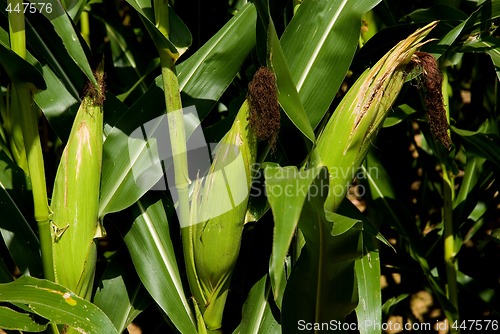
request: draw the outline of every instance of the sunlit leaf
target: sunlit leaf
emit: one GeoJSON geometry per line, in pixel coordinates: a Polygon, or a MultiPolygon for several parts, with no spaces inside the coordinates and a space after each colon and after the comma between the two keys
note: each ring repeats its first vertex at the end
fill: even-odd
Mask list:
{"type": "Polygon", "coordinates": [[[84,331],[87,333],[93,333],[97,334],[104,333],[118,333],[111,322],[102,311],[93,304],[77,296],[67,289],[55,283],[48,281],[26,276],[25,275],[13,282],[9,283],[0,284],[0,301],[5,302],[25,304],[35,313],[57,324],[66,324],[84,331]]]}
{"type": "MultiPolygon", "coordinates": [[[[284,262],[297,226],[310,187],[315,178],[319,175],[321,169],[312,169],[304,171],[300,171],[295,167],[291,166],[285,167],[281,167],[275,164],[266,164],[264,171],[265,177],[267,197],[273,213],[275,226],[274,231],[273,250],[270,262],[270,272],[271,282],[275,299],[278,299],[278,293],[281,289],[284,262]]],[[[277,305],[281,305],[280,300],[277,305]]]]}
{"type": "Polygon", "coordinates": [[[0,306],[0,328],[5,329],[18,330],[30,332],[41,332],[47,328],[48,321],[42,318],[34,319],[32,315],[28,313],[24,313],[18,312],[8,307],[0,306]]]}
{"type": "Polygon", "coordinates": [[[393,112],[389,113],[383,124],[383,127],[390,127],[396,125],[400,123],[406,119],[411,115],[416,112],[415,110],[406,104],[395,107],[393,112]]]}
{"type": "MultiPolygon", "coordinates": [[[[328,221],[324,213],[322,205],[323,200],[313,204],[317,199],[308,201],[302,210],[299,226],[305,238],[306,242],[301,251],[299,259],[293,268],[285,290],[282,309],[283,323],[283,332],[296,332],[298,322],[302,321],[306,323],[338,321],[344,322],[346,316],[352,312],[358,303],[358,295],[355,280],[355,261],[362,256],[362,223],[359,222],[340,235],[334,235],[334,228],[335,222],[328,221]],[[301,308],[295,307],[300,304],[301,308]]],[[[322,178],[319,184],[327,184],[327,180],[322,178]]]]}
{"type": "Polygon", "coordinates": [[[94,303],[103,310],[116,327],[119,333],[122,333],[133,320],[147,307],[151,304],[151,299],[135,272],[130,271],[130,258],[123,247],[118,253],[114,255],[104,273],[100,284],[94,297],[94,303]]]}
{"type": "Polygon", "coordinates": [[[318,125],[334,98],[348,70],[357,47],[361,26],[361,18],[363,14],[371,9],[380,2],[380,0],[342,1],[329,0],[327,1],[305,1],[301,5],[281,38],[281,44],[290,69],[292,78],[295,84],[307,115],[313,128],[318,125]],[[303,46],[307,41],[307,47],[303,46]]]}
{"type": "MultiPolygon", "coordinates": [[[[142,99],[137,102],[117,120],[116,126],[109,131],[103,146],[103,155],[102,178],[100,200],[99,216],[103,218],[105,214],[122,210],[133,204],[155,185],[161,179],[165,180],[165,173],[172,161],[167,119],[161,107],[157,106],[154,100],[150,100],[147,105],[142,104],[142,99]],[[123,116],[135,115],[138,117],[130,118],[123,116]],[[146,108],[149,104],[152,108],[146,108]]],[[[188,140],[188,147],[197,144],[197,138],[189,138],[200,125],[194,108],[184,108],[185,129],[188,140]]],[[[158,97],[162,90],[148,90],[146,97],[158,97]]],[[[162,186],[164,191],[167,186],[163,180],[162,186]]]]}
{"type": "Polygon", "coordinates": [[[268,298],[270,294],[270,283],[268,282],[267,275],[265,275],[253,286],[249,293],[242,310],[242,320],[238,327],[234,330],[233,334],[252,334],[267,333],[271,334],[276,333],[282,333],[280,324],[274,318],[269,305],[268,298]]]}
{"type": "MultiPolygon", "coordinates": [[[[253,4],[248,3],[207,42],[195,53],[177,66],[179,84],[184,106],[195,105],[200,119],[204,118],[219,99],[238,73],[243,62],[255,45],[255,31],[256,11],[253,4]]],[[[159,84],[162,87],[161,80],[159,84]]]]}
{"type": "Polygon", "coordinates": [[[79,34],[74,27],[71,20],[59,0],[52,1],[52,9],[50,12],[47,10],[42,11],[42,14],[49,19],[59,37],[62,41],[68,53],[75,63],[83,72],[94,85],[98,85],[93,73],[79,39],[79,34]]]}
{"type": "Polygon", "coordinates": [[[270,15],[267,3],[260,1],[256,1],[256,5],[259,13],[260,19],[267,33],[267,57],[268,65],[273,71],[276,77],[276,84],[278,92],[278,100],[284,111],[292,122],[311,142],[315,142],[315,135],[308,119],[296,88],[293,82],[289,68],[278,38],[274,24],[270,15]]]}
{"type": "Polygon", "coordinates": [[[385,315],[392,314],[395,307],[400,303],[406,300],[410,295],[405,293],[398,296],[389,298],[383,305],[382,308],[383,312],[385,315]]]}
{"type": "Polygon", "coordinates": [[[181,333],[196,333],[196,328],[194,318],[188,301],[185,295],[173,247],[163,201],[147,198],[138,202],[133,209],[136,217],[130,229],[124,238],[135,268],[145,287],[156,302],[169,317],[181,333]]]}
{"type": "Polygon", "coordinates": [[[356,277],[358,288],[359,302],[356,308],[356,313],[358,321],[360,333],[365,334],[369,333],[373,334],[382,332],[381,328],[377,329],[377,324],[382,323],[382,313],[381,309],[382,301],[380,281],[380,259],[378,251],[373,249],[367,242],[370,237],[363,236],[365,247],[363,257],[355,262],[355,267],[356,277]]]}

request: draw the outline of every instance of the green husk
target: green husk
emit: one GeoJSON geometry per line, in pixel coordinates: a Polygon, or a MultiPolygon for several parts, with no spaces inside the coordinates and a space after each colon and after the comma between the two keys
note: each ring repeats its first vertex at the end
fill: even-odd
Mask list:
{"type": "Polygon", "coordinates": [[[214,330],[221,328],[222,316],[229,287],[231,275],[238,257],[242,233],[251,185],[251,167],[256,158],[256,139],[248,123],[249,106],[245,100],[230,130],[219,144],[213,163],[208,174],[203,183],[200,179],[196,180],[191,208],[190,226],[185,228],[190,229],[192,256],[196,280],[190,280],[191,288],[202,313],[207,329],[214,330]]]}
{"type": "Polygon", "coordinates": [[[101,231],[98,219],[98,208],[102,153],[103,129],[103,114],[102,105],[104,98],[102,79],[102,71],[95,76],[99,78],[100,87],[88,89],[75,118],[68,141],[63,153],[57,172],[51,206],[53,213],[51,225],[54,270],[56,282],[68,288],[81,297],[90,299],[96,263],[96,245],[94,239],[101,231]]]}

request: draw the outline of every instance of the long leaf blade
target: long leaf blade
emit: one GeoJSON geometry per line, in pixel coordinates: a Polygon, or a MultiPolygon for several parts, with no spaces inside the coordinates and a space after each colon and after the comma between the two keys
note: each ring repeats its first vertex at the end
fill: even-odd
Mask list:
{"type": "Polygon", "coordinates": [[[26,276],[23,276],[15,281],[10,283],[0,284],[0,301],[7,302],[25,304],[35,313],[57,324],[66,324],[70,326],[84,331],[89,333],[118,333],[111,322],[101,310],[93,304],[77,296],[69,290],[55,283],[48,281],[26,276]]]}
{"type": "Polygon", "coordinates": [[[196,328],[194,318],[184,292],[174,250],[169,232],[168,221],[162,201],[147,202],[141,199],[134,208],[137,217],[124,239],[133,261],[138,274],[147,290],[156,302],[169,317],[181,333],[196,333],[196,328]]]}
{"type": "MultiPolygon", "coordinates": [[[[22,204],[26,201],[30,202],[31,193],[27,191],[30,186],[23,171],[11,161],[3,151],[0,151],[0,209],[3,214],[0,224],[0,232],[13,259],[22,274],[29,274],[33,276],[40,276],[42,273],[41,261],[39,249],[39,241],[26,213],[31,211],[22,204]]],[[[8,281],[13,279],[4,277],[8,281]]]]}
{"type": "MultiPolygon", "coordinates": [[[[314,203],[319,199],[315,198],[305,204],[302,211],[299,226],[305,238],[306,242],[301,251],[300,257],[293,268],[285,290],[283,301],[283,332],[296,332],[306,329],[305,324],[337,321],[344,322],[346,316],[353,311],[358,302],[358,298],[355,280],[355,261],[361,257],[362,251],[362,224],[357,220],[339,215],[325,215],[320,203],[314,203]],[[293,307],[300,303],[301,308],[293,307]]],[[[313,328],[314,333],[322,332],[316,328],[313,328]]],[[[321,178],[321,182],[327,182],[325,178],[321,178]]]]}
{"type": "Polygon", "coordinates": [[[5,329],[18,330],[32,332],[41,332],[47,328],[47,321],[44,323],[37,322],[32,316],[31,314],[18,312],[5,306],[0,306],[0,328],[5,329]]]}
{"type": "Polygon", "coordinates": [[[357,260],[355,264],[355,268],[356,278],[358,285],[359,304],[356,308],[356,312],[359,328],[361,334],[369,334],[381,333],[381,329],[376,325],[382,323],[381,314],[382,316],[381,305],[382,305],[380,281],[380,260],[378,251],[371,249],[367,251],[362,258],[357,260]]]}
{"type": "Polygon", "coordinates": [[[247,334],[254,334],[263,333],[276,334],[281,333],[281,326],[274,318],[267,300],[270,293],[270,285],[265,274],[252,288],[243,306],[242,315],[242,321],[233,333],[238,334],[242,333],[247,334]]]}
{"type": "Polygon", "coordinates": [[[319,169],[312,169],[305,171],[298,171],[296,167],[289,166],[284,168],[274,164],[267,164],[264,171],[267,196],[273,213],[275,226],[274,230],[273,251],[271,257],[269,270],[275,299],[278,299],[278,292],[283,288],[279,286],[283,283],[283,266],[295,232],[310,185],[319,174],[319,169]]]}
{"type": "Polygon", "coordinates": [[[237,74],[243,62],[255,45],[255,29],[256,11],[254,5],[248,3],[206,43],[194,54],[189,58],[177,66],[179,85],[185,107],[195,104],[199,116],[202,120],[219,99],[237,74]]]}
{"type": "Polygon", "coordinates": [[[287,27],[281,39],[281,44],[291,72],[292,78],[297,88],[305,110],[313,129],[318,125],[336,94],[348,70],[356,49],[360,32],[362,15],[381,1],[379,0],[343,1],[329,0],[315,0],[302,3],[295,16],[287,27]],[[308,48],[304,48],[304,41],[308,41],[308,48]]]}
{"type": "Polygon", "coordinates": [[[130,262],[130,258],[125,248],[121,248],[118,253],[114,255],[104,273],[101,281],[94,297],[94,303],[105,312],[121,334],[134,319],[138,315],[149,306],[152,300],[139,279],[136,273],[129,270],[130,262]]]}
{"type": "Polygon", "coordinates": [[[93,84],[98,85],[86,56],[78,37],[79,33],[75,29],[70,18],[59,0],[56,0],[52,2],[52,10],[49,12],[48,10],[42,11],[42,14],[49,19],[58,35],[62,40],[69,54],[76,64],[93,84]]]}
{"type": "Polygon", "coordinates": [[[272,68],[276,78],[276,83],[278,94],[278,100],[285,113],[294,124],[311,142],[315,142],[315,137],[314,132],[308,119],[296,88],[291,77],[290,70],[284,54],[273,22],[266,4],[262,1],[257,1],[256,4],[261,21],[267,31],[267,58],[268,66],[272,68]]]}
{"type": "Polygon", "coordinates": [[[184,53],[191,44],[192,38],[190,33],[187,27],[173,11],[174,10],[168,10],[170,25],[170,29],[168,38],[156,27],[153,9],[151,1],[133,0],[127,0],[127,2],[136,10],[157,47],[169,49],[173,54],[177,54],[177,58],[184,53]]]}

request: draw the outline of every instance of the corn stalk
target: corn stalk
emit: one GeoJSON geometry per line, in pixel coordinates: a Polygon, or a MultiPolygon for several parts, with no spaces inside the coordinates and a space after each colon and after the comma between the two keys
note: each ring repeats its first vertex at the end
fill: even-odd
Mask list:
{"type": "MultiPolygon", "coordinates": [[[[442,211],[443,217],[444,256],[447,282],[446,289],[446,296],[455,310],[458,317],[458,297],[457,274],[458,268],[456,258],[457,254],[455,246],[456,242],[455,236],[456,234],[453,224],[453,202],[455,199],[455,186],[454,175],[448,168],[446,164],[443,160],[441,164],[443,176],[443,207],[442,211]]],[[[448,77],[445,71],[441,88],[443,92],[444,105],[446,112],[447,123],[448,125],[450,116],[449,111],[448,77]]],[[[460,333],[460,328],[452,328],[450,333],[460,333]]],[[[448,319],[451,324],[459,320],[457,317],[448,319]]],[[[449,137],[449,129],[448,134],[449,137]]]]}
{"type": "MultiPolygon", "coordinates": [[[[48,204],[43,157],[38,126],[39,112],[33,101],[33,87],[28,83],[22,84],[12,84],[10,91],[11,103],[7,109],[11,110],[9,120],[13,139],[11,143],[14,158],[30,177],[32,188],[34,204],[34,214],[38,225],[43,263],[44,274],[47,279],[53,280],[52,258],[49,223],[50,212],[48,204]]],[[[24,59],[26,59],[26,42],[24,12],[20,11],[10,11],[8,15],[9,19],[9,29],[11,49],[24,59]]],[[[11,8],[23,8],[23,2],[19,0],[13,0],[8,2],[11,8]]]]}

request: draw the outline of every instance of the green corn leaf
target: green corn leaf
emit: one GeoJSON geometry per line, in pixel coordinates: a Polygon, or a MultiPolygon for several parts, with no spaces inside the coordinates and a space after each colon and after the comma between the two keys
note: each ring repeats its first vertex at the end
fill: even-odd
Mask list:
{"type": "Polygon", "coordinates": [[[413,109],[413,108],[406,104],[398,106],[388,115],[388,116],[384,121],[383,125],[384,129],[386,127],[390,127],[398,124],[409,117],[417,111],[413,109]]]}
{"type": "MultiPolygon", "coordinates": [[[[1,115],[4,122],[4,131],[6,151],[11,159],[28,175],[29,171],[28,162],[24,137],[24,134],[21,127],[19,126],[21,121],[21,112],[22,108],[20,104],[20,97],[16,90],[16,86],[10,86],[8,93],[7,92],[4,106],[1,111],[1,115]]],[[[25,89],[21,89],[24,91],[24,96],[28,95],[25,89]]]]}
{"type": "Polygon", "coordinates": [[[4,329],[17,330],[31,332],[40,332],[44,331],[47,327],[48,321],[42,318],[34,319],[33,315],[28,313],[24,313],[18,312],[8,307],[0,306],[0,328],[4,329]]]}
{"type": "MultiPolygon", "coordinates": [[[[283,296],[282,317],[283,332],[297,332],[301,324],[337,321],[345,321],[345,317],[354,310],[358,302],[358,297],[355,279],[355,261],[363,255],[362,230],[363,224],[356,219],[330,213],[325,214],[323,203],[327,194],[319,192],[328,182],[327,174],[324,169],[310,188],[310,196],[303,207],[299,223],[299,227],[305,239],[305,244],[302,248],[298,259],[293,267],[283,296]],[[296,307],[300,303],[300,308],[296,307]]],[[[315,330],[311,332],[322,332],[315,330]]]]}
{"type": "Polygon", "coordinates": [[[96,306],[103,310],[115,326],[118,332],[122,333],[133,320],[153,302],[136,273],[129,268],[131,259],[123,246],[111,259],[105,271],[95,294],[93,301],[96,306]]]}
{"type": "Polygon", "coordinates": [[[281,45],[290,70],[292,78],[312,127],[316,128],[323,117],[335,96],[348,70],[357,47],[360,33],[362,15],[378,4],[380,0],[339,1],[335,0],[316,0],[312,1],[303,1],[281,38],[281,45]],[[304,48],[305,40],[308,47],[304,48]]]}
{"type": "Polygon", "coordinates": [[[68,53],[75,63],[83,72],[92,83],[97,86],[98,84],[91,69],[85,53],[79,39],[79,34],[75,29],[70,18],[59,0],[51,1],[52,10],[45,10],[41,13],[48,19],[49,19],[59,37],[62,41],[68,53]]]}
{"type": "Polygon", "coordinates": [[[195,321],[188,301],[185,295],[169,230],[168,222],[163,201],[147,196],[139,201],[132,209],[135,219],[129,231],[125,234],[124,239],[137,272],[142,282],[155,301],[169,317],[181,333],[196,333],[195,321]]]}
{"type": "MultiPolygon", "coordinates": [[[[182,91],[185,106],[195,105],[200,121],[204,118],[215,104],[234,78],[244,60],[255,44],[255,24],[256,14],[255,7],[251,4],[247,4],[226,25],[192,56],[178,66],[178,72],[179,86],[182,91]]],[[[143,195],[148,188],[138,187],[133,179],[133,172],[134,166],[142,161],[140,157],[135,160],[129,157],[128,135],[141,126],[164,113],[165,107],[163,95],[163,83],[160,75],[151,87],[127,110],[121,110],[113,115],[107,114],[106,121],[115,128],[109,134],[104,144],[102,185],[100,207],[100,218],[108,213],[118,211],[128,207],[143,195]]],[[[194,127],[185,131],[187,136],[194,131],[194,127]]],[[[138,147],[129,151],[137,153],[138,147]]]]}
{"type": "Polygon", "coordinates": [[[4,69],[12,82],[14,84],[20,87],[20,85],[29,85],[29,88],[33,90],[43,90],[47,88],[45,81],[40,72],[28,62],[11,50],[0,44],[0,64],[4,69]]]}
{"type": "Polygon", "coordinates": [[[42,111],[56,132],[60,139],[66,141],[69,137],[72,122],[77,111],[81,101],[80,98],[75,98],[57,75],[51,70],[49,66],[45,65],[43,68],[43,75],[47,83],[47,89],[34,95],[34,101],[42,111]]]}
{"type": "Polygon", "coordinates": [[[61,2],[64,6],[69,16],[71,17],[74,22],[78,22],[80,20],[80,16],[84,8],[87,4],[90,1],[84,0],[62,0],[61,2]]]}
{"type": "Polygon", "coordinates": [[[465,51],[484,51],[490,56],[493,63],[495,67],[495,70],[500,81],[500,46],[496,38],[487,37],[465,43],[462,49],[465,51]]]}
{"type": "Polygon", "coordinates": [[[380,281],[380,259],[378,251],[372,245],[371,237],[363,234],[363,242],[365,247],[362,259],[356,260],[355,267],[356,278],[358,287],[359,302],[356,308],[356,312],[360,334],[373,334],[382,332],[381,327],[378,331],[377,326],[382,323],[382,311],[381,309],[382,301],[380,281]]]}
{"type": "Polygon", "coordinates": [[[471,153],[484,158],[495,163],[496,165],[500,164],[500,154],[497,147],[500,147],[500,136],[495,133],[488,133],[474,132],[461,129],[452,126],[452,131],[460,136],[464,143],[467,149],[471,153]]]}
{"type": "Polygon", "coordinates": [[[11,283],[0,284],[0,302],[6,302],[24,304],[33,312],[40,316],[45,318],[56,324],[65,324],[90,334],[114,333],[118,333],[111,322],[102,311],[93,304],[79,297],[66,288],[49,281],[26,276],[22,277],[11,283]]]}
{"type": "Polygon", "coordinates": [[[294,124],[311,142],[315,142],[315,136],[312,128],[292,79],[290,70],[277,35],[275,27],[269,12],[268,4],[261,1],[256,1],[256,6],[258,10],[260,19],[267,34],[267,64],[273,71],[276,77],[276,83],[278,94],[278,100],[285,113],[294,124]]]}
{"type": "Polygon", "coordinates": [[[384,315],[387,315],[395,313],[394,312],[395,307],[396,307],[402,302],[406,300],[410,295],[408,294],[401,294],[400,296],[394,297],[389,298],[383,305],[382,308],[384,315]]]}
{"type": "Polygon", "coordinates": [[[486,303],[489,303],[497,298],[498,298],[498,290],[492,289],[460,271],[457,271],[457,280],[460,285],[462,289],[475,298],[479,297],[483,301],[486,303]]]}
{"type": "MultiPolygon", "coordinates": [[[[28,25],[28,32],[32,30],[34,34],[31,34],[30,43],[40,53],[42,58],[50,65],[45,65],[41,66],[38,60],[28,51],[26,60],[40,72],[46,84],[46,89],[42,91],[38,91],[34,96],[34,101],[43,112],[61,140],[67,140],[71,127],[72,123],[80,102],[79,92],[80,88],[83,84],[83,76],[74,63],[73,59],[67,55],[61,41],[57,44],[58,39],[43,40],[42,36],[50,35],[52,34],[44,34],[40,35],[36,29],[28,25]]],[[[0,28],[0,44],[9,48],[9,39],[8,34],[4,29],[0,28]]]]}
{"type": "MultiPolygon", "coordinates": [[[[468,45],[472,39],[473,44],[476,38],[475,34],[479,35],[480,30],[484,29],[484,25],[489,21],[498,18],[500,15],[500,3],[497,1],[487,1],[480,4],[477,9],[469,17],[465,18],[442,38],[441,37],[437,44],[429,48],[429,52],[432,52],[437,59],[450,48],[453,44],[461,44],[457,42],[463,35],[471,34],[464,45],[468,45]]],[[[487,53],[494,52],[491,48],[487,53]]],[[[491,57],[495,57],[492,53],[491,57]]]]}
{"type": "Polygon", "coordinates": [[[271,290],[267,275],[264,275],[260,280],[256,282],[250,291],[242,309],[242,320],[238,327],[234,330],[233,334],[257,334],[262,333],[277,334],[282,333],[280,324],[275,320],[268,301],[268,297],[271,290]]]}
{"type": "MultiPolygon", "coordinates": [[[[124,116],[120,118],[109,132],[103,146],[103,157],[102,180],[99,209],[99,217],[103,217],[108,213],[119,211],[132,205],[157,183],[164,174],[164,170],[160,167],[159,161],[164,162],[165,170],[170,167],[171,161],[162,155],[165,151],[165,139],[169,135],[163,131],[168,127],[167,118],[163,115],[164,109],[156,103],[155,98],[161,98],[163,91],[157,88],[151,89],[144,95],[145,99],[141,99],[125,112],[124,116]],[[133,118],[125,117],[130,115],[137,115],[133,118]]],[[[199,126],[199,119],[192,117],[185,120],[185,131],[188,139],[199,126]]],[[[124,105],[119,104],[118,108],[124,110],[124,105]]]]}
{"type": "Polygon", "coordinates": [[[269,270],[275,299],[280,307],[282,302],[278,298],[278,292],[283,288],[279,285],[283,284],[283,265],[298,224],[305,201],[309,193],[309,189],[311,185],[320,172],[318,168],[300,171],[295,167],[290,166],[286,167],[281,167],[275,164],[267,163],[264,169],[266,193],[269,202],[273,213],[275,227],[274,228],[273,250],[270,261],[269,270]]]}
{"type": "Polygon", "coordinates": [[[117,76],[115,81],[119,82],[120,89],[131,88],[120,98],[123,102],[129,94],[137,88],[139,92],[144,93],[148,88],[144,80],[151,72],[159,67],[159,62],[152,61],[151,65],[157,64],[154,66],[149,66],[146,70],[145,57],[141,57],[141,46],[138,42],[136,37],[131,27],[125,27],[122,23],[115,19],[111,19],[103,14],[102,16],[97,16],[97,18],[106,28],[106,34],[109,39],[110,49],[114,67],[117,76]]]}
{"type": "Polygon", "coordinates": [[[153,139],[146,140],[132,139],[118,128],[113,128],[107,137],[103,147],[104,153],[102,179],[102,189],[100,195],[99,217],[103,217],[108,213],[120,211],[132,205],[148,191],[161,177],[162,171],[157,168],[152,168],[151,152],[155,153],[158,158],[156,141],[153,139]],[[146,170],[149,168],[146,179],[142,179],[139,185],[133,171],[146,170]]]}
{"type": "MultiPolygon", "coordinates": [[[[344,98],[318,139],[316,148],[312,155],[312,166],[328,166],[329,177],[318,178],[311,189],[316,189],[316,196],[311,196],[302,209],[299,225],[306,242],[301,251],[300,257],[294,266],[283,297],[283,331],[295,331],[299,319],[309,323],[334,320],[343,321],[358,303],[358,292],[363,293],[362,298],[365,303],[378,302],[366,294],[363,287],[358,291],[353,279],[356,272],[355,262],[362,258],[363,250],[363,224],[357,219],[353,219],[335,213],[346,194],[350,183],[354,177],[371,144],[370,140],[380,126],[405,81],[406,73],[404,69],[428,32],[434,27],[435,23],[422,29],[403,41],[377,63],[371,71],[366,71],[356,82],[344,98]],[[319,192],[328,178],[329,182],[328,195],[319,192]],[[303,307],[299,310],[287,306],[296,304],[300,301],[303,307]],[[342,286],[342,289],[332,288],[342,286]]],[[[367,273],[361,262],[358,266],[358,275],[362,276],[367,273]]],[[[366,312],[360,312],[360,319],[364,320],[367,316],[366,312]]],[[[370,279],[376,276],[370,273],[370,279]]]]}
{"type": "MultiPolygon", "coordinates": [[[[13,161],[9,159],[4,151],[0,151],[0,212],[4,212],[4,217],[0,221],[0,232],[14,261],[22,274],[29,274],[33,276],[40,276],[42,273],[40,252],[39,251],[40,244],[34,229],[35,225],[32,216],[32,196],[30,190],[31,185],[25,174],[13,161]]],[[[11,281],[10,272],[8,276],[4,276],[2,282],[11,281]]]]}
{"type": "Polygon", "coordinates": [[[447,35],[440,39],[439,43],[435,47],[436,51],[432,51],[435,55],[437,59],[457,40],[464,30],[465,30],[474,23],[479,14],[479,10],[474,12],[471,16],[452,29],[447,35]]]}
{"type": "MultiPolygon", "coordinates": [[[[371,312],[371,315],[376,315],[381,309],[376,306],[380,304],[381,296],[376,287],[380,280],[380,263],[372,262],[370,255],[376,250],[372,243],[374,235],[369,232],[370,228],[365,216],[347,199],[342,202],[337,213],[331,212],[327,212],[326,216],[327,220],[335,222],[331,231],[332,236],[340,236],[360,228],[362,229],[362,237],[358,246],[359,251],[359,258],[355,260],[354,266],[357,282],[357,289],[359,300],[357,309],[361,304],[365,304],[363,312],[371,312]],[[367,285],[375,286],[374,290],[367,290],[367,285]],[[366,307],[366,303],[372,306],[370,310],[366,307]]],[[[381,318],[376,316],[371,318],[365,314],[361,318],[358,313],[358,322],[362,319],[374,319],[381,318]]]]}
{"type": "Polygon", "coordinates": [[[373,210],[368,213],[371,220],[387,223],[400,235],[407,241],[411,250],[410,255],[420,266],[423,272],[425,273],[430,285],[441,305],[443,305],[445,312],[449,318],[453,318],[457,315],[448,307],[449,303],[445,297],[445,293],[439,283],[439,278],[431,273],[431,268],[421,244],[419,241],[419,233],[416,227],[415,223],[411,223],[414,219],[397,200],[388,175],[383,166],[373,154],[367,155],[367,167],[365,171],[373,202],[371,204],[373,210]],[[377,170],[376,174],[372,174],[370,170],[377,170]]]}
{"type": "MultiPolygon", "coordinates": [[[[80,68],[76,61],[80,62],[80,67],[90,67],[87,59],[78,39],[79,34],[72,35],[70,30],[60,37],[53,24],[40,15],[34,15],[32,19],[27,21],[26,31],[29,44],[32,48],[37,50],[37,56],[39,59],[35,61],[47,66],[52,70],[63,84],[66,90],[75,98],[80,98],[80,93],[84,86],[88,80],[86,77],[87,73],[80,68]],[[65,43],[73,44],[75,54],[71,55],[65,43]],[[75,50],[80,48],[80,51],[75,50]]],[[[33,64],[28,52],[27,60],[33,64]]],[[[60,29],[65,29],[64,24],[60,29]]],[[[49,83],[47,83],[48,88],[50,89],[49,83]]]]}
{"type": "Polygon", "coordinates": [[[168,32],[168,36],[164,35],[156,25],[155,22],[154,12],[152,6],[152,1],[136,0],[126,0],[140,15],[142,21],[157,47],[161,49],[168,49],[174,55],[177,60],[187,49],[191,44],[192,38],[188,29],[179,17],[172,10],[168,10],[168,19],[166,20],[169,24],[170,29],[168,32]]]}
{"type": "MultiPolygon", "coordinates": [[[[177,68],[179,84],[184,106],[195,105],[200,119],[204,118],[216,103],[233,80],[245,60],[255,45],[255,30],[256,12],[255,7],[251,2],[242,7],[234,17],[230,20],[208,41],[195,53],[186,60],[179,64],[177,68]]],[[[159,86],[163,86],[160,81],[159,86]]]]}

